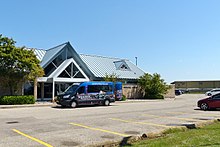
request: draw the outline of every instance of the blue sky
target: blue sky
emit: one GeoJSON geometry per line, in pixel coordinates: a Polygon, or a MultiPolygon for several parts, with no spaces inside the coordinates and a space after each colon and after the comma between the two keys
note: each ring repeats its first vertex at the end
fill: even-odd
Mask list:
{"type": "Polygon", "coordinates": [[[177,80],[220,80],[220,74],[219,62],[220,48],[220,0],[59,0],[21,0],[17,1],[7,0],[1,0],[0,34],[4,36],[10,37],[17,41],[17,46],[23,46],[37,48],[47,49],[68,41],[70,42],[77,52],[85,54],[92,54],[105,56],[125,58],[130,60],[135,64],[135,57],[138,57],[138,66],[146,72],[153,73],[159,73],[168,83],[177,80]]]}

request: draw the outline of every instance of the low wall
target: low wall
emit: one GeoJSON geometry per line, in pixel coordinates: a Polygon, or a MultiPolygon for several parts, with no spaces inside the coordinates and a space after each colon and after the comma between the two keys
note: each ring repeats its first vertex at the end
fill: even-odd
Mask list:
{"type": "MultiPolygon", "coordinates": [[[[143,98],[143,94],[142,94],[140,86],[139,86],[135,84],[124,84],[123,87],[123,95],[127,96],[125,97],[129,99],[130,98],[131,100],[131,98],[135,99],[139,98],[143,98]]],[[[175,85],[169,85],[172,87],[168,90],[167,94],[164,95],[165,98],[175,98],[175,85]]]]}
{"type": "Polygon", "coordinates": [[[173,83],[171,86],[170,84],[170,88],[167,93],[167,94],[164,95],[165,98],[175,98],[175,85],[173,83]]]}
{"type": "Polygon", "coordinates": [[[138,98],[142,98],[143,96],[143,94],[141,94],[141,91],[139,86],[135,84],[124,84],[123,87],[123,95],[125,95],[127,99],[128,98],[135,98],[133,99],[138,98]]]}

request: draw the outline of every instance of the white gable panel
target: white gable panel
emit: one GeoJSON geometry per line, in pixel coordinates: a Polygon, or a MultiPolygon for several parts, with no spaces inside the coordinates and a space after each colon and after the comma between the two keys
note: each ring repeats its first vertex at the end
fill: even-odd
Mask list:
{"type": "MultiPolygon", "coordinates": [[[[49,78],[58,78],[58,77],[67,67],[68,66],[72,63],[75,65],[85,78],[86,80],[90,80],[89,79],[87,76],[79,66],[73,59],[73,58],[69,59],[68,59],[63,62],[52,74],[50,74],[49,78]]],[[[62,78],[65,79],[76,79],[74,78],[62,78]]]]}

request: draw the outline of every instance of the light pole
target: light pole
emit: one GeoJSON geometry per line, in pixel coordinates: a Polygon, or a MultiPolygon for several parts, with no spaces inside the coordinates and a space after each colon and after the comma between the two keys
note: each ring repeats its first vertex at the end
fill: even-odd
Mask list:
{"type": "Polygon", "coordinates": [[[137,57],[135,57],[136,61],[136,67],[137,65],[137,57]]]}

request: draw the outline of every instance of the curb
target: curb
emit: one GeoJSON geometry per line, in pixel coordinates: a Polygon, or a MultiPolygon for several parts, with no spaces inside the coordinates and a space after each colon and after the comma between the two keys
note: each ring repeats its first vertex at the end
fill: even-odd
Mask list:
{"type": "Polygon", "coordinates": [[[151,139],[155,138],[162,137],[166,136],[165,131],[169,130],[170,129],[174,129],[172,128],[177,129],[184,130],[197,129],[203,127],[207,125],[212,124],[215,122],[220,122],[220,119],[214,119],[212,120],[211,120],[199,123],[191,124],[185,126],[181,126],[173,127],[166,129],[158,133],[145,133],[140,136],[134,136],[124,137],[122,141],[112,142],[106,142],[101,144],[95,145],[90,145],[87,147],[116,147],[123,146],[137,142],[143,140],[147,139],[151,139]]]}
{"type": "Polygon", "coordinates": [[[0,105],[0,109],[6,109],[17,108],[21,108],[36,107],[45,107],[54,106],[57,104],[53,103],[48,103],[46,104],[32,104],[18,105],[0,105]]]}
{"type": "MultiPolygon", "coordinates": [[[[54,106],[58,105],[55,103],[48,103],[50,102],[44,104],[44,103],[29,104],[21,105],[0,105],[0,109],[5,109],[16,108],[20,108],[35,107],[43,107],[54,106]]],[[[164,99],[151,99],[153,100],[145,99],[138,99],[134,100],[134,99],[123,101],[115,101],[115,104],[120,103],[131,103],[146,102],[153,102],[165,100],[167,101],[176,100],[171,98],[166,98],[164,99]]]]}

